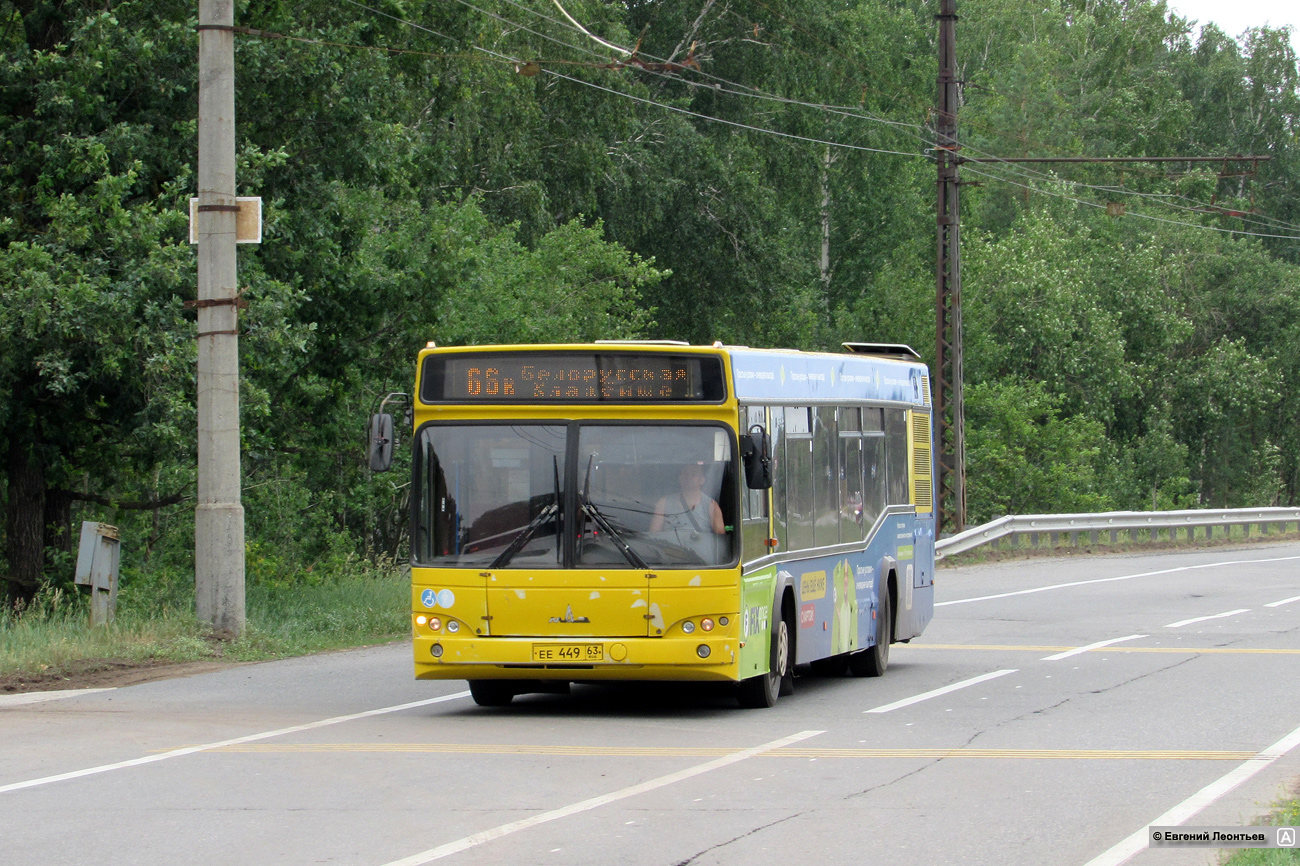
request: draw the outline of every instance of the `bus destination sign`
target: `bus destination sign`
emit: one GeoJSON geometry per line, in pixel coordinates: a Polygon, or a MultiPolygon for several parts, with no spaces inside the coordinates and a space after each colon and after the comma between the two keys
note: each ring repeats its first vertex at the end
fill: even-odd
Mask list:
{"type": "Polygon", "coordinates": [[[425,358],[422,374],[421,398],[424,403],[556,403],[721,402],[725,397],[721,359],[710,355],[548,352],[505,352],[488,354],[432,355],[425,358]]]}

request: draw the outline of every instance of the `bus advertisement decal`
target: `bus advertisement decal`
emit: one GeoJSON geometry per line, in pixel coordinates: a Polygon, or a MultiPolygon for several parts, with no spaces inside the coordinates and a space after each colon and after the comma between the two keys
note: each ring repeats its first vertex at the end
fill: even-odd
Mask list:
{"type": "Polygon", "coordinates": [[[826,596],[826,572],[822,570],[803,573],[800,580],[800,600],[804,602],[819,600],[826,596]]]}

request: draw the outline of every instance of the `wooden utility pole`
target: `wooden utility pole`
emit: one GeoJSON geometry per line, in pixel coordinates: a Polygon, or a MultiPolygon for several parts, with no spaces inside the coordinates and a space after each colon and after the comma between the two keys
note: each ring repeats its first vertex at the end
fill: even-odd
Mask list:
{"type": "Polygon", "coordinates": [[[198,373],[198,501],[195,526],[196,611],[200,620],[219,630],[239,634],[245,627],[244,515],[241,500],[236,231],[238,208],[235,183],[234,0],[199,0],[198,204],[197,211],[198,269],[198,373]]]}
{"type": "Polygon", "coordinates": [[[938,95],[935,117],[937,180],[936,335],[934,414],[937,423],[938,489],[936,498],[937,532],[948,535],[964,530],[966,523],[966,497],[960,251],[960,190],[957,133],[958,91],[955,57],[955,25],[957,18],[955,0],[940,0],[938,95]]]}

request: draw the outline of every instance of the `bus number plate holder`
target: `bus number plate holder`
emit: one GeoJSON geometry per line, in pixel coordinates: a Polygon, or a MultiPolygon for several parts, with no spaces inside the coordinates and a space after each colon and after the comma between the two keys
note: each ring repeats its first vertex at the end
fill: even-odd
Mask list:
{"type": "Polygon", "coordinates": [[[573,663],[598,662],[604,661],[604,651],[603,644],[595,643],[583,644],[532,644],[532,657],[534,662],[573,663]]]}

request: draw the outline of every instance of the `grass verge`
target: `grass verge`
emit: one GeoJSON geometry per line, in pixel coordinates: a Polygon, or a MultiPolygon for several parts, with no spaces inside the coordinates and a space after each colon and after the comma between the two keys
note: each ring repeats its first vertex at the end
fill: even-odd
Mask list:
{"type": "Polygon", "coordinates": [[[238,638],[214,633],[195,619],[192,592],[123,592],[114,623],[92,629],[88,624],[86,597],[55,592],[42,597],[20,615],[0,611],[0,688],[10,690],[107,669],[164,663],[265,660],[387,641],[409,635],[409,577],[401,572],[368,571],[311,585],[248,587],[246,632],[238,638]]]}
{"type": "MultiPolygon", "coordinates": [[[[1224,866],[1295,866],[1300,863],[1300,847],[1290,849],[1243,849],[1236,851],[1229,857],[1223,861],[1224,866]]],[[[1300,797],[1281,802],[1278,809],[1263,822],[1265,826],[1300,826],[1300,797]]]]}

